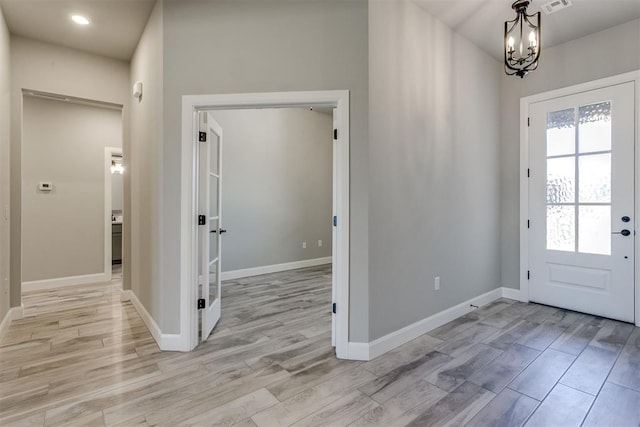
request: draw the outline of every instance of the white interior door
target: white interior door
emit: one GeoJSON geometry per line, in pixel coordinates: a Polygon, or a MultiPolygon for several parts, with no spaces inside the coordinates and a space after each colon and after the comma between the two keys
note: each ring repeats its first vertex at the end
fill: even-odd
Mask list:
{"type": "Polygon", "coordinates": [[[532,301],[630,322],[634,322],[634,242],[635,238],[634,197],[634,83],[631,82],[531,104],[529,112],[530,161],[529,196],[530,200],[529,251],[529,297],[532,301]]]}
{"type": "Polygon", "coordinates": [[[222,128],[209,114],[201,113],[201,129],[205,128],[206,140],[199,143],[198,160],[199,193],[198,198],[199,226],[199,297],[204,306],[200,311],[200,341],[206,340],[221,317],[221,280],[220,276],[221,258],[221,240],[220,235],[225,231],[221,227],[221,166],[222,144],[222,128]]]}
{"type": "MultiPolygon", "coordinates": [[[[333,158],[332,173],[332,180],[333,184],[332,193],[332,210],[333,214],[332,223],[332,297],[332,305],[334,308],[337,297],[337,228],[334,218],[337,218],[337,145],[337,135],[336,131],[337,127],[337,109],[333,107],[333,129],[334,129],[332,145],[333,149],[332,160],[333,158]]],[[[331,343],[334,348],[336,345],[336,310],[332,308],[332,326],[331,343]]]]}

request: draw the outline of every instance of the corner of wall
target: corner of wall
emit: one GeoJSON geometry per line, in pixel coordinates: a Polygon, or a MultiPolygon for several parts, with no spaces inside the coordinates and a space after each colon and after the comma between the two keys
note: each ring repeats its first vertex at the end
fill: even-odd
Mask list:
{"type": "Polygon", "coordinates": [[[163,117],[163,1],[158,1],[152,11],[131,60],[130,82],[143,81],[143,92],[141,100],[133,100],[130,112],[129,183],[128,205],[129,219],[129,229],[124,231],[130,236],[129,257],[130,268],[126,279],[128,286],[160,331],[164,332],[167,327],[163,305],[163,277],[161,273],[163,244],[162,221],[162,165],[163,117]]]}
{"type": "Polygon", "coordinates": [[[4,319],[9,313],[11,302],[10,275],[10,219],[9,212],[11,208],[10,201],[10,137],[9,133],[10,123],[10,92],[11,88],[10,69],[10,35],[0,4],[0,319],[4,319]]]}

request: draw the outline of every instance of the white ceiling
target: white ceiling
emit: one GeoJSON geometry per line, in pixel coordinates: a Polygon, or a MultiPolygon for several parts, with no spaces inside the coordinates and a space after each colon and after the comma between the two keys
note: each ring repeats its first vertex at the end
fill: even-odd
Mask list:
{"type": "MultiPolygon", "coordinates": [[[[123,60],[130,60],[156,0],[0,0],[0,4],[11,32],[15,34],[123,60]],[[90,25],[83,27],[70,21],[71,14],[82,14],[92,21],[90,25]]],[[[512,0],[413,0],[428,12],[499,60],[502,60],[503,29],[504,21],[513,19],[512,0]]],[[[550,15],[542,14],[542,47],[549,47],[599,31],[640,17],[640,0],[572,0],[573,6],[550,15]]],[[[538,11],[547,0],[534,0],[528,11],[538,11]]]]}
{"type": "MultiPolygon", "coordinates": [[[[513,0],[413,0],[428,12],[499,60],[503,61],[503,51],[504,21],[514,19],[515,13],[511,7],[513,0]]],[[[573,6],[558,11],[550,15],[541,14],[541,27],[542,47],[549,47],[588,35],[635,19],[640,18],[640,0],[572,0],[573,6]]],[[[529,14],[542,10],[541,6],[550,0],[533,0],[528,9],[529,14]]]]}
{"type": "Polygon", "coordinates": [[[130,59],[140,38],[156,0],[0,0],[0,4],[10,30],[14,34],[48,42],[122,60],[130,59]],[[91,25],[81,26],[76,24],[69,18],[74,14],[83,15],[91,21],[91,25]]]}

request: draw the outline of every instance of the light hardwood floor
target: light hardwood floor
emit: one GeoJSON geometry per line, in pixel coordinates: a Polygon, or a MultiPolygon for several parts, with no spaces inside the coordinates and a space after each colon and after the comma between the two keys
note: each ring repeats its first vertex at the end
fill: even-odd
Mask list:
{"type": "Polygon", "coordinates": [[[327,425],[427,426],[442,425],[503,426],[640,426],[640,330],[628,324],[534,304],[525,304],[502,299],[479,309],[368,363],[336,360],[330,342],[330,270],[323,266],[233,281],[223,287],[223,318],[210,338],[191,353],[160,352],[131,303],[120,303],[120,282],[70,287],[62,290],[34,292],[24,295],[27,317],[12,324],[0,342],[0,426],[13,425],[151,425],[298,426],[327,425]]]}

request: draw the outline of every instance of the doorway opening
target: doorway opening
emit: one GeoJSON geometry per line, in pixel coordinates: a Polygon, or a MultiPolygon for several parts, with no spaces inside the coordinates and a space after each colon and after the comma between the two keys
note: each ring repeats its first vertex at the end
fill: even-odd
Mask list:
{"type": "Polygon", "coordinates": [[[123,256],[123,230],[122,230],[124,214],[124,162],[122,148],[118,147],[105,147],[105,272],[110,271],[109,280],[116,279],[122,280],[123,256]]]}
{"type": "MultiPolygon", "coordinates": [[[[333,327],[332,336],[338,358],[348,358],[348,241],[349,217],[348,213],[349,161],[348,91],[309,92],[187,96],[183,97],[183,189],[189,197],[183,198],[183,240],[182,252],[181,337],[185,349],[192,350],[206,336],[224,310],[224,302],[220,300],[220,274],[220,255],[225,255],[219,234],[227,230],[223,222],[219,204],[213,205],[212,200],[220,200],[225,187],[220,185],[215,195],[211,189],[225,181],[221,166],[224,126],[220,126],[215,120],[215,112],[223,110],[288,109],[313,109],[324,108],[328,112],[335,112],[335,120],[330,115],[327,123],[334,124],[328,138],[333,146],[330,164],[333,168],[331,197],[332,211],[326,220],[331,228],[331,261],[333,301],[328,301],[327,313],[331,313],[333,327]],[[208,146],[206,154],[202,150],[202,140],[216,142],[208,146]],[[217,292],[202,292],[203,283],[217,292]],[[198,206],[206,206],[207,210],[202,213],[198,206]],[[214,276],[210,265],[216,263],[214,276]],[[207,199],[200,198],[203,193],[207,199]]],[[[239,268],[230,274],[247,274],[247,269],[239,268]]],[[[311,242],[301,241],[301,248],[305,249],[311,242]]],[[[314,239],[314,245],[322,246],[321,239],[314,239]]],[[[254,273],[269,272],[258,267],[254,273]]]]}
{"type": "Polygon", "coordinates": [[[638,214],[636,190],[634,184],[637,160],[636,91],[637,73],[626,75],[522,99],[523,127],[523,141],[521,164],[524,180],[521,189],[521,213],[524,225],[521,231],[521,299],[639,324],[637,282],[635,273],[638,257],[635,225],[638,214]]]}
{"type": "Polygon", "coordinates": [[[21,289],[25,312],[37,313],[58,309],[61,301],[71,301],[82,286],[90,284],[104,284],[105,293],[122,283],[112,284],[112,280],[111,169],[113,155],[122,156],[123,129],[122,106],[115,104],[23,89],[22,175],[21,192],[21,289]]]}

